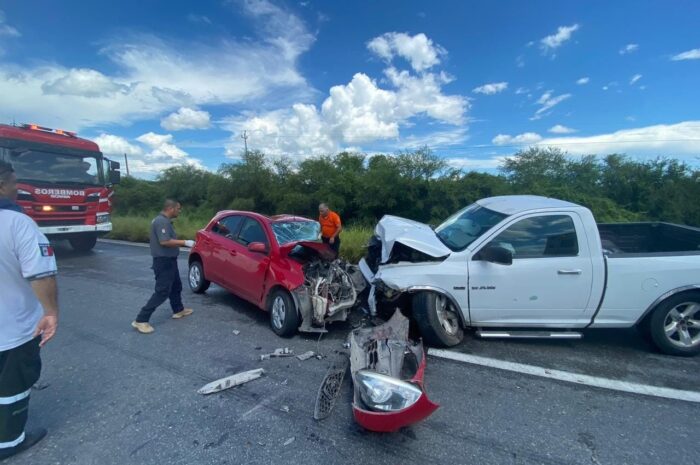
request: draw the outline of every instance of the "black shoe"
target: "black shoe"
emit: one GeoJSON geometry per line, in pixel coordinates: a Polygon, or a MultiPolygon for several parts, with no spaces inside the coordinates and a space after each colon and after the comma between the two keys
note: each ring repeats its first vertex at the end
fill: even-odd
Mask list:
{"type": "Polygon", "coordinates": [[[0,461],[1,461],[18,454],[30,448],[36,444],[44,438],[47,433],[47,429],[40,428],[30,432],[25,433],[25,437],[24,441],[17,445],[12,448],[0,449],[0,461]]]}

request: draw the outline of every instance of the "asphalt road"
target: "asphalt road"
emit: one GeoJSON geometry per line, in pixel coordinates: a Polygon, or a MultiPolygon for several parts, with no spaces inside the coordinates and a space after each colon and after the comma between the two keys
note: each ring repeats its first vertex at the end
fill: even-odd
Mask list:
{"type": "MultiPolygon", "coordinates": [[[[426,378],[428,395],[442,406],[428,420],[393,434],[375,434],[360,429],[352,419],[349,376],[332,416],[319,423],[312,418],[316,392],[330,362],[326,360],[274,359],[260,362],[259,355],[286,346],[298,353],[313,350],[329,355],[341,347],[351,325],[338,324],[318,342],[316,337],[277,338],[268,327],[266,315],[214,285],[204,296],[183,292],[185,303],[196,310],[192,316],[179,321],[170,319],[167,305],[155,312],[152,322],[157,332],[146,336],[136,333],[129,325],[150,294],[153,283],[148,248],[100,243],[92,253],[80,255],[57,243],[61,313],[58,337],[44,349],[43,389],[32,391],[29,426],[44,426],[50,435],[38,446],[6,463],[19,464],[305,464],[367,463],[378,464],[635,464],[700,463],[700,404],[601,389],[429,357],[426,378]],[[195,392],[204,384],[227,375],[259,367],[266,369],[265,377],[218,394],[203,397],[195,392]]],[[[633,330],[588,332],[582,341],[538,341],[524,342],[479,340],[470,336],[456,351],[614,379],[700,392],[700,358],[674,358],[654,353],[647,342],[633,330]]],[[[180,260],[183,282],[187,271],[185,254],[180,260]]]]}

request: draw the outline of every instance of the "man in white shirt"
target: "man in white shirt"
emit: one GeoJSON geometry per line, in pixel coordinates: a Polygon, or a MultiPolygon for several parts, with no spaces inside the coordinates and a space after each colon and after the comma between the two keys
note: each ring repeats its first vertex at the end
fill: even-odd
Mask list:
{"type": "Polygon", "coordinates": [[[40,350],[55,334],[58,322],[57,286],[55,277],[57,269],[52,247],[32,219],[25,215],[15,201],[17,193],[16,177],[10,164],[0,160],[0,460],[13,456],[29,448],[41,440],[46,434],[45,428],[25,433],[31,387],[39,379],[41,368],[40,350]]]}

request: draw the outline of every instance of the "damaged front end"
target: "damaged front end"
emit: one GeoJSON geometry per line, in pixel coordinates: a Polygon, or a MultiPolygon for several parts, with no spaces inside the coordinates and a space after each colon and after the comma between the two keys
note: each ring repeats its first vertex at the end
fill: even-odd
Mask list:
{"type": "Polygon", "coordinates": [[[366,288],[367,284],[359,268],[335,257],[334,253],[324,244],[314,242],[298,243],[290,253],[290,257],[295,258],[303,262],[302,270],[304,275],[304,284],[293,290],[292,295],[302,320],[299,332],[325,332],[325,324],[334,321],[345,321],[351,308],[357,303],[359,294],[366,288]]]}
{"type": "Polygon", "coordinates": [[[397,310],[390,320],[380,326],[357,329],[350,334],[350,364],[354,388],[353,413],[356,420],[365,429],[378,432],[393,432],[424,419],[431,415],[439,406],[428,399],[424,389],[424,372],[426,364],[426,358],[422,343],[408,340],[409,320],[397,310]]]}

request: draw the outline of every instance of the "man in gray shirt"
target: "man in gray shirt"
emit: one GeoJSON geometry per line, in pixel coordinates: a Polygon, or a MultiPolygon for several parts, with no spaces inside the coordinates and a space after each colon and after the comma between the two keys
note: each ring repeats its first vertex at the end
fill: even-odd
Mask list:
{"type": "Polygon", "coordinates": [[[154,328],[149,323],[150,317],[157,307],[169,299],[174,319],[180,319],[193,313],[192,309],[184,307],[181,297],[182,286],[177,261],[179,253],[179,247],[194,247],[194,240],[178,240],[171,220],[179,215],[182,206],[177,202],[169,199],[164,202],[163,210],[152,222],[150,230],[150,248],[153,259],[152,269],[155,275],[155,291],[149,300],[139,313],[132,325],[136,330],[143,334],[148,334],[154,332],[154,328]]]}

